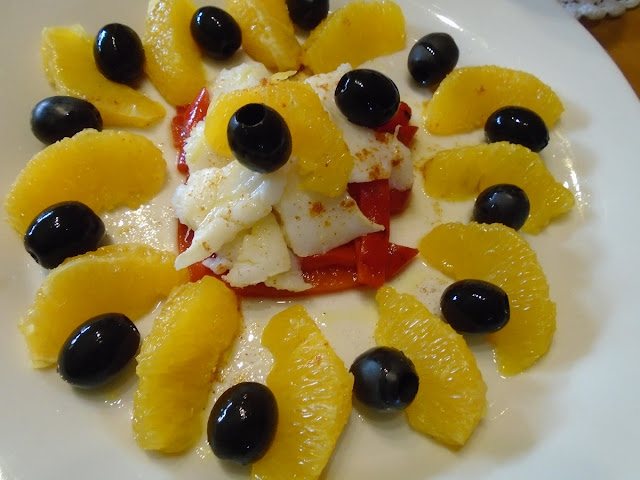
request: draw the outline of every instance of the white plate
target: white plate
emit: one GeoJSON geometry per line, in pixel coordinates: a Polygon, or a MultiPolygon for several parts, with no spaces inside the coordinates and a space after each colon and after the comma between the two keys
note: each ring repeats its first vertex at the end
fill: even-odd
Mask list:
{"type": "MultiPolygon", "coordinates": [[[[441,30],[453,33],[461,49],[460,65],[491,63],[530,71],[554,88],[567,108],[553,135],[553,147],[544,155],[554,174],[574,191],[578,203],[571,214],[531,241],[548,276],[552,296],[558,306],[558,329],[550,354],[530,370],[514,378],[502,379],[496,374],[486,347],[474,346],[489,387],[489,412],[465,448],[454,452],[408,430],[401,415],[384,419],[365,418],[355,409],[326,473],[326,479],[541,478],[632,478],[640,466],[637,448],[640,443],[640,413],[637,338],[640,333],[636,299],[640,264],[637,246],[638,225],[634,211],[640,203],[638,183],[638,135],[640,131],[640,103],[616,67],[588,33],[553,0],[486,0],[482,2],[399,0],[409,24],[409,45],[425,32],[441,30]]],[[[44,275],[23,250],[21,241],[3,222],[0,228],[0,301],[3,311],[0,339],[0,480],[110,479],[247,478],[248,470],[223,465],[208,450],[204,440],[189,455],[165,458],[147,454],[136,448],[129,426],[133,377],[117,385],[113,393],[79,394],[60,381],[55,372],[30,370],[25,347],[16,326],[44,275]]],[[[3,47],[0,53],[1,137],[0,186],[3,195],[29,158],[42,147],[29,130],[29,113],[36,101],[53,94],[44,77],[39,52],[39,36],[43,26],[82,23],[90,33],[115,20],[142,31],[146,1],[28,0],[3,0],[0,18],[3,47]]],[[[371,338],[362,334],[346,343],[337,340],[372,319],[359,319],[354,327],[334,319],[325,302],[319,300],[310,306],[347,364],[371,338]]],[[[169,163],[174,160],[165,124],[147,134],[165,148],[169,163]]],[[[422,93],[408,89],[405,70],[399,68],[393,75],[414,102],[422,93]]],[[[159,245],[171,245],[170,229],[159,225],[159,239],[145,238],[159,245]]],[[[368,296],[344,295],[345,301],[370,302],[368,296]]],[[[136,216],[121,214],[122,218],[139,220],[145,209],[136,216]]],[[[395,56],[395,64],[402,66],[405,54],[395,56]]],[[[116,214],[106,223],[114,229],[116,214]]],[[[168,189],[157,203],[167,202],[168,189]]],[[[265,373],[254,368],[257,377],[265,373]]],[[[374,312],[369,302],[366,311],[374,312]]]]}

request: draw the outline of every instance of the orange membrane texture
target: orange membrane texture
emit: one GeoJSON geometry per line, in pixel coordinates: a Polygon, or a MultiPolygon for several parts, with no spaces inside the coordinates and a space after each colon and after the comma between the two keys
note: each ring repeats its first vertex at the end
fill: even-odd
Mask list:
{"type": "Polygon", "coordinates": [[[227,139],[227,126],[230,118],[241,106],[251,103],[264,103],[279,112],[288,124],[292,137],[292,158],[296,157],[296,166],[302,178],[302,188],[334,197],[345,191],[349,176],[353,166],[353,159],[344,141],[340,129],[333,123],[316,94],[310,86],[300,81],[271,81],[257,87],[221,94],[208,110],[205,125],[205,137],[215,153],[228,157],[232,155],[227,139]]]}
{"type": "Polygon", "coordinates": [[[304,44],[301,59],[303,64],[308,67],[315,73],[326,73],[334,70],[343,63],[348,63],[354,68],[368,60],[404,49],[406,38],[404,16],[400,7],[390,0],[374,1],[357,0],[349,3],[333,12],[313,30],[304,44]]]}
{"type": "Polygon", "coordinates": [[[419,389],[415,398],[405,411],[410,425],[418,431],[431,436],[440,442],[450,446],[463,446],[486,412],[486,387],[473,355],[462,336],[457,333],[446,323],[434,315],[411,295],[397,293],[392,287],[382,287],[376,294],[380,315],[375,332],[377,345],[394,347],[402,351],[414,363],[419,379],[419,389]]]}
{"type": "Polygon", "coordinates": [[[143,39],[143,44],[146,56],[145,71],[154,85],[168,103],[179,106],[191,103],[206,84],[206,77],[199,48],[192,36],[190,30],[191,18],[197,9],[194,3],[189,0],[150,0],[143,39]]]}
{"type": "Polygon", "coordinates": [[[428,131],[437,135],[447,135],[468,132],[483,127],[487,119],[494,111],[506,106],[519,106],[531,109],[541,117],[549,129],[555,125],[564,109],[561,101],[552,89],[532,74],[526,72],[491,65],[457,68],[441,82],[425,110],[425,126],[428,131]]]}
{"type": "Polygon", "coordinates": [[[52,27],[43,29],[42,36],[41,51],[45,72],[49,81],[55,88],[58,94],[82,98],[92,103],[100,111],[104,126],[119,127],[145,127],[158,122],[165,116],[165,110],[163,106],[130,87],[110,80],[103,76],[96,66],[93,54],[93,38],[79,25],[65,27],[52,27]]]}
{"type": "Polygon", "coordinates": [[[502,288],[508,294],[511,316],[505,328],[487,336],[493,345],[500,372],[505,375],[514,375],[528,368],[549,351],[556,325],[556,306],[549,296],[549,286],[535,253],[524,239],[512,229],[501,224],[476,224],[447,223],[435,228],[421,240],[419,247],[420,253],[429,264],[455,280],[470,279],[485,280],[502,288]]]}
{"type": "Polygon", "coordinates": [[[278,404],[279,420],[275,438],[265,456],[252,466],[252,478],[264,480],[273,479],[315,479],[319,478],[330,457],[349,416],[351,409],[353,378],[342,361],[333,350],[315,323],[301,306],[293,306],[274,316],[264,330],[262,342],[273,354],[274,364],[266,382],[275,395],[278,404]]]}
{"type": "Polygon", "coordinates": [[[188,272],[176,271],[173,266],[176,257],[173,253],[161,251],[139,244],[122,244],[102,247],[95,251],[69,259],[51,271],[37,292],[33,303],[19,325],[26,341],[33,366],[39,368],[54,365],[57,361],[59,351],[70,334],[80,325],[96,315],[112,312],[122,313],[134,321],[147,313],[175,287],[188,281],[188,272]]]}
{"type": "Polygon", "coordinates": [[[487,187],[502,183],[515,184],[524,190],[530,202],[530,215],[521,230],[530,233],[538,233],[554,218],[568,212],[575,204],[574,196],[570,191],[554,179],[539,155],[520,145],[503,142],[498,142],[443,151],[438,153],[423,166],[423,174],[425,190],[429,196],[451,200],[464,200],[474,197],[487,187]]]}
{"type": "Polygon", "coordinates": [[[285,1],[281,0],[228,0],[226,9],[239,24],[242,34],[242,48],[253,59],[262,63],[272,70],[281,71],[299,70],[300,65],[299,59],[301,48],[296,37],[293,24],[289,16],[285,1]]]}
{"type": "Polygon", "coordinates": [[[70,138],[66,138],[47,147],[32,157],[11,186],[4,203],[10,225],[21,235],[25,233],[29,225],[40,212],[58,202],[73,200],[85,203],[98,214],[122,205],[134,209],[153,198],[162,188],[165,178],[166,164],[161,151],[150,141],[143,136],[127,132],[106,130],[101,132],[87,129],[70,138]]]}
{"type": "Polygon", "coordinates": [[[210,276],[206,276],[197,282],[185,284],[173,291],[155,320],[151,332],[144,340],[137,359],[138,365],[136,370],[139,380],[134,397],[133,428],[138,445],[144,449],[172,453],[184,451],[200,439],[204,422],[203,414],[208,404],[215,376],[224,355],[238,335],[242,320],[235,294],[222,282],[210,276]]]}

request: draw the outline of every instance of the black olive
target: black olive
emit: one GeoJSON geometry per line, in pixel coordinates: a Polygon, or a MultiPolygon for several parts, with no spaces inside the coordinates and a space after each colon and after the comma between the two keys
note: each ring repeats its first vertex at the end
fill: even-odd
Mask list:
{"type": "Polygon", "coordinates": [[[263,104],[252,103],[243,106],[232,115],[228,124],[227,135],[229,145],[237,160],[246,167],[260,173],[269,173],[277,170],[287,162],[291,154],[292,144],[291,134],[286,122],[278,112],[269,106],[263,104]]]}
{"type": "Polygon", "coordinates": [[[305,30],[311,30],[317,26],[321,21],[327,17],[329,9],[329,0],[287,0],[286,3],[291,20],[300,27],[305,30]]]}
{"type": "Polygon", "coordinates": [[[491,283],[480,280],[468,279],[455,282],[445,289],[441,297],[440,305],[444,319],[459,333],[481,334],[498,331],[506,325],[510,317],[509,299],[506,293],[499,287],[491,283]]]}
{"type": "Polygon", "coordinates": [[[381,410],[400,410],[406,408],[413,400],[417,393],[419,385],[419,379],[413,363],[400,350],[389,347],[374,347],[359,355],[352,364],[350,371],[354,376],[354,383],[353,392],[357,399],[364,404],[370,407],[381,410]]]}
{"type": "Polygon", "coordinates": [[[408,69],[415,81],[424,86],[431,87],[440,83],[455,67],[459,58],[459,50],[453,38],[446,33],[437,32],[429,34],[419,39],[409,52],[408,59],[408,69]]]}
{"type": "Polygon", "coordinates": [[[95,62],[99,70],[106,78],[119,83],[130,84],[134,83],[142,76],[145,58],[142,42],[136,32],[131,28],[125,25],[117,23],[113,23],[105,26],[97,33],[93,50],[95,62]]]}
{"type": "Polygon", "coordinates": [[[476,199],[473,210],[472,220],[481,223],[501,223],[518,231],[524,224],[528,218],[530,210],[530,203],[527,195],[520,187],[510,184],[498,184],[487,188],[480,193],[476,199]]]}
{"type": "Polygon", "coordinates": [[[368,69],[355,69],[342,76],[335,91],[335,101],[341,112],[354,124],[370,128],[374,128],[384,125],[396,114],[400,104],[400,97],[398,89],[394,82],[387,76],[377,71],[368,69]]]}
{"type": "Polygon", "coordinates": [[[92,318],[76,329],[67,339],[60,352],[58,359],[58,372],[65,381],[77,387],[84,388],[97,388],[103,386],[115,378],[134,357],[140,344],[140,334],[135,326],[128,317],[119,313],[107,313],[92,318]]]}
{"type": "Polygon", "coordinates": [[[96,250],[105,233],[105,226],[101,219],[87,206],[80,202],[68,201],[59,203],[49,207],[40,213],[30,224],[24,237],[24,244],[27,251],[40,265],[48,269],[55,268],[67,258],[96,250]]]}
{"type": "Polygon", "coordinates": [[[549,131],[544,121],[538,114],[531,110],[523,107],[513,106],[507,106],[496,111],[488,118],[485,124],[485,136],[488,143],[504,141],[525,146],[534,152],[539,152],[546,147],[549,141],[549,131]]]}
{"type": "Polygon", "coordinates": [[[53,96],[42,100],[32,109],[30,122],[32,131],[39,140],[46,144],[51,144],[64,138],[71,137],[86,128],[102,130],[103,124],[101,115],[93,104],[85,100],[67,96],[53,96]]]}
{"type": "Polygon", "coordinates": [[[216,456],[222,459],[230,460],[243,464],[252,463],[264,456],[271,444],[275,435],[278,422],[278,409],[276,400],[270,389],[262,384],[251,382],[242,382],[225,391],[216,402],[210,414],[207,427],[207,436],[209,444],[216,456]]]}
{"type": "Polygon", "coordinates": [[[241,29],[235,19],[223,9],[212,6],[206,6],[197,10],[192,18],[190,26],[191,33],[195,41],[208,55],[217,60],[223,60],[232,56],[238,49],[241,45],[242,41],[241,29]]]}

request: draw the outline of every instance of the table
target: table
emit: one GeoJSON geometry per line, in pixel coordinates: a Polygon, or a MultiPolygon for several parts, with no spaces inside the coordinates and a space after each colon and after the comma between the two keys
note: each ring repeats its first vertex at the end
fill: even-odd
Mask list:
{"type": "Polygon", "coordinates": [[[640,6],[626,12],[621,16],[616,18],[610,17],[595,21],[586,19],[581,20],[582,24],[587,28],[607,51],[624,74],[640,99],[640,6]]]}

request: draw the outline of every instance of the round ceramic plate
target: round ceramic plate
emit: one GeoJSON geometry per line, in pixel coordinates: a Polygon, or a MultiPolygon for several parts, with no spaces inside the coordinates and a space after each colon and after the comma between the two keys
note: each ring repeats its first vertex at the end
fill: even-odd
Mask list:
{"type": "MultiPolygon", "coordinates": [[[[632,478],[640,465],[636,449],[640,441],[640,413],[637,338],[640,333],[635,297],[640,264],[636,239],[639,232],[632,210],[639,204],[637,138],[640,127],[640,103],[614,64],[583,28],[553,0],[486,0],[482,2],[399,0],[408,22],[408,46],[428,31],[446,31],[454,36],[461,50],[459,65],[496,64],[532,72],[555,90],[567,107],[543,156],[555,176],[575,193],[576,207],[538,236],[527,236],[545,270],[558,311],[558,327],[550,353],[526,373],[508,379],[498,376],[488,347],[477,341],[472,345],[489,388],[487,415],[464,448],[453,451],[408,429],[403,415],[373,417],[355,408],[324,475],[324,479],[447,479],[632,478]]],[[[192,451],[182,456],[163,457],[143,452],[134,443],[130,422],[135,376],[131,367],[124,379],[105,391],[90,393],[75,391],[59,379],[55,371],[32,371],[17,325],[45,274],[25,253],[21,240],[3,221],[0,227],[0,305],[3,312],[0,333],[0,480],[139,479],[143,480],[248,478],[250,469],[226,465],[211,454],[204,437],[192,451]]],[[[142,31],[146,1],[2,0],[0,24],[5,46],[0,50],[0,147],[0,189],[3,196],[26,161],[43,146],[30,134],[29,113],[37,101],[54,93],[44,77],[39,50],[40,31],[45,26],[81,23],[90,33],[116,20],[142,31]]],[[[347,365],[370,343],[376,312],[370,293],[351,293],[311,300],[307,306],[347,365]]],[[[134,212],[120,211],[104,216],[109,234],[116,241],[143,241],[159,247],[174,248],[173,221],[168,203],[177,175],[153,203],[134,212]]],[[[257,346],[260,326],[284,304],[267,301],[246,304],[247,325],[241,348],[258,352],[244,357],[237,348],[222,376],[230,384],[241,374],[263,380],[269,360],[257,346]]],[[[405,68],[406,51],[374,63],[391,74],[419,114],[421,102],[431,95],[411,86],[405,68]]],[[[397,222],[397,232],[411,245],[434,223],[450,218],[444,217],[422,219],[415,215],[397,222]]],[[[167,122],[144,133],[163,149],[171,172],[174,156],[167,122]]],[[[416,294],[421,279],[409,271],[393,283],[401,290],[416,294]]],[[[467,204],[449,209],[463,218],[467,204]]],[[[143,320],[141,330],[148,331],[151,319],[143,320]]],[[[148,84],[144,86],[151,96],[159,97],[148,84]]],[[[208,65],[212,76],[219,66],[208,65]]],[[[432,307],[435,299],[423,298],[432,307]]]]}

